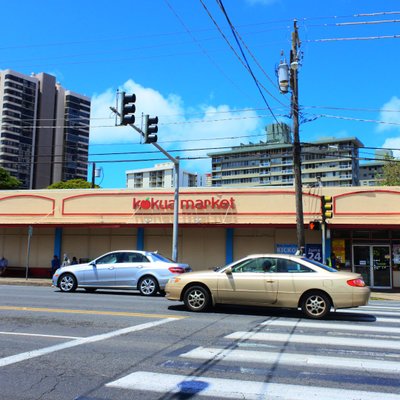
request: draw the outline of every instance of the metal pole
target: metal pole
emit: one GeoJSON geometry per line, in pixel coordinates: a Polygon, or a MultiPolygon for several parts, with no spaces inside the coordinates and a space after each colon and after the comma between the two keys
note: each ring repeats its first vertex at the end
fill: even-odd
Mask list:
{"type": "Polygon", "coordinates": [[[173,229],[173,234],[172,253],[172,257],[173,261],[178,262],[178,237],[179,215],[179,158],[174,165],[174,170],[175,174],[174,179],[175,190],[174,197],[174,208],[173,229]]]}
{"type": "Polygon", "coordinates": [[[290,55],[290,62],[291,72],[290,77],[292,93],[291,98],[291,107],[293,123],[293,154],[294,176],[295,189],[296,211],[296,224],[297,242],[298,250],[305,246],[304,221],[303,211],[302,192],[301,165],[301,147],[299,135],[299,117],[298,94],[298,73],[297,69],[298,65],[298,46],[300,42],[297,29],[297,21],[294,19],[294,30],[292,33],[292,47],[290,55]]]}
{"type": "Polygon", "coordinates": [[[326,226],[326,222],[324,221],[323,220],[321,225],[322,243],[322,261],[321,261],[324,265],[326,262],[326,226]]]}
{"type": "MultiPolygon", "coordinates": [[[[161,152],[170,160],[174,163],[174,170],[175,180],[174,184],[175,188],[174,197],[174,206],[173,229],[172,257],[172,258],[176,263],[178,260],[178,242],[179,234],[178,236],[179,222],[179,159],[172,156],[164,149],[160,145],[155,142],[150,143],[155,147],[161,152]]],[[[143,136],[144,136],[144,132],[133,124],[129,124],[131,127],[143,136]]],[[[120,115],[119,111],[114,107],[109,107],[116,115],[120,115]]]]}
{"type": "Polygon", "coordinates": [[[26,272],[25,276],[26,280],[28,279],[29,271],[30,250],[31,244],[31,239],[33,231],[33,227],[29,225],[28,230],[28,239],[27,250],[26,267],[26,272]]]}
{"type": "Polygon", "coordinates": [[[92,164],[92,169],[91,186],[93,188],[95,188],[95,176],[96,164],[94,161],[92,164]]]}

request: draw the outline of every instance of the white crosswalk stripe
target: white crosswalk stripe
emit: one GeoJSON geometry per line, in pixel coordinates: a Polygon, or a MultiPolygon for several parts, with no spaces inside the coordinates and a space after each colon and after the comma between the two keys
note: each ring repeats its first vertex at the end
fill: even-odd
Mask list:
{"type": "Polygon", "coordinates": [[[267,341],[269,342],[274,341],[288,343],[292,343],[313,344],[317,343],[325,345],[336,345],[342,347],[357,347],[379,349],[393,349],[400,350],[400,340],[389,340],[373,339],[333,337],[327,336],[302,335],[298,334],[286,333],[258,332],[243,332],[238,331],[226,336],[226,338],[231,339],[252,340],[267,341]]]}
{"type": "Polygon", "coordinates": [[[311,322],[307,321],[285,320],[269,320],[261,324],[264,326],[299,328],[310,328],[323,329],[346,330],[354,332],[356,331],[365,332],[386,333],[391,333],[400,335],[400,329],[396,327],[386,327],[366,325],[356,325],[352,324],[352,325],[341,323],[341,324],[333,322],[328,323],[316,321],[311,322]]]}
{"type": "Polygon", "coordinates": [[[262,399],[275,400],[329,400],[400,400],[400,395],[381,392],[358,391],[335,388],[327,388],[311,386],[283,384],[279,384],[266,382],[261,382],[203,377],[193,377],[182,375],[153,373],[139,371],[107,384],[106,386],[122,389],[143,390],[149,390],[150,386],[152,391],[163,393],[180,393],[188,395],[195,394],[202,396],[211,396],[217,398],[222,398],[256,400],[262,399]]]}
{"type": "Polygon", "coordinates": [[[180,357],[205,360],[220,360],[238,362],[253,362],[271,364],[277,363],[281,364],[298,366],[319,367],[334,369],[337,368],[341,369],[360,370],[360,371],[367,370],[370,372],[382,372],[396,374],[400,373],[400,361],[386,361],[380,360],[378,364],[375,360],[348,358],[345,359],[337,357],[318,356],[305,354],[297,354],[244,350],[210,348],[199,347],[183,354],[180,357]]]}
{"type": "Polygon", "coordinates": [[[400,328],[395,325],[400,324],[400,310],[386,306],[375,305],[369,309],[356,310],[362,317],[348,320],[335,313],[338,318],[321,321],[287,318],[273,318],[260,323],[250,331],[239,331],[233,332],[217,340],[218,346],[200,346],[183,350],[177,358],[181,363],[173,361],[171,365],[164,365],[160,368],[180,368],[185,373],[170,373],[171,369],[159,372],[137,371],[107,384],[108,388],[164,393],[172,396],[176,394],[193,398],[200,396],[222,399],[287,400],[400,400],[400,389],[396,382],[400,371],[400,328]],[[363,318],[365,313],[374,316],[380,314],[394,317],[378,317],[370,323],[363,318]],[[214,374],[240,374],[245,379],[234,379],[214,374]],[[248,380],[248,371],[262,371],[252,374],[259,380],[248,380]],[[347,382],[351,385],[353,377],[357,382],[357,388],[346,388],[347,382]],[[267,381],[263,381],[263,377],[268,376],[273,369],[276,373],[267,381]],[[303,384],[302,377],[307,376],[308,384],[303,384]],[[187,372],[192,364],[192,375],[187,372]],[[221,367],[213,369],[217,364],[221,367]],[[376,387],[376,391],[370,389],[376,387]]]}

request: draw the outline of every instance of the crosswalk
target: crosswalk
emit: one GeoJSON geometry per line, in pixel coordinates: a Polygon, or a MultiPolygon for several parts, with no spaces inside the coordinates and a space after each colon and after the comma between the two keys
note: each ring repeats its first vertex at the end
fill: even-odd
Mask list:
{"type": "Polygon", "coordinates": [[[296,318],[274,317],[266,318],[248,331],[236,331],[216,339],[211,347],[195,346],[183,348],[174,358],[152,370],[138,370],[106,384],[107,389],[128,390],[134,395],[134,391],[163,394],[163,398],[196,398],[205,397],[217,399],[320,400],[400,400],[400,303],[375,303],[355,310],[339,311],[328,319],[319,321],[296,318]],[[362,318],[358,319],[350,318],[354,313],[376,317],[367,322],[362,318]]]}

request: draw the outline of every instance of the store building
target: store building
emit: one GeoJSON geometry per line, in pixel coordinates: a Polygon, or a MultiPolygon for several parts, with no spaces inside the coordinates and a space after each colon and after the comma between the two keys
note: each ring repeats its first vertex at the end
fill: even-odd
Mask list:
{"type": "MultiPolygon", "coordinates": [[[[83,259],[92,259],[108,251],[119,249],[135,249],[157,250],[169,257],[172,253],[172,228],[174,217],[174,192],[170,189],[146,190],[118,190],[89,189],[83,190],[0,191],[0,256],[5,256],[9,261],[9,268],[25,269],[30,276],[49,276],[51,259],[55,253],[60,256],[64,253],[83,259]]],[[[237,189],[217,188],[182,188],[179,197],[179,236],[178,257],[180,261],[188,262],[195,270],[213,268],[252,253],[294,252],[296,248],[296,228],[295,193],[293,188],[267,188],[237,189]]],[[[321,195],[332,195],[334,216],[329,221],[325,246],[328,254],[335,253],[341,269],[359,271],[371,286],[378,288],[400,287],[400,187],[359,188],[334,188],[317,187],[304,189],[303,196],[306,248],[307,256],[321,259],[322,232],[307,229],[309,222],[320,218],[321,195]]]]}

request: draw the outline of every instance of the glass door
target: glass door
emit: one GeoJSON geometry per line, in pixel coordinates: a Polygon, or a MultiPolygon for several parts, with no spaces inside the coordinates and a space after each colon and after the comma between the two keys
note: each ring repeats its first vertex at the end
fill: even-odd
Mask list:
{"type": "Polygon", "coordinates": [[[364,280],[368,286],[376,288],[391,288],[392,285],[391,280],[391,264],[390,245],[353,245],[353,271],[362,275],[364,280]]]}
{"type": "Polygon", "coordinates": [[[372,261],[372,276],[373,286],[376,287],[386,288],[391,287],[391,264],[390,247],[382,245],[371,245],[372,261]]]}
{"type": "Polygon", "coordinates": [[[372,286],[371,283],[371,278],[370,245],[353,245],[353,271],[357,273],[361,274],[365,282],[368,286],[372,286]]]}

